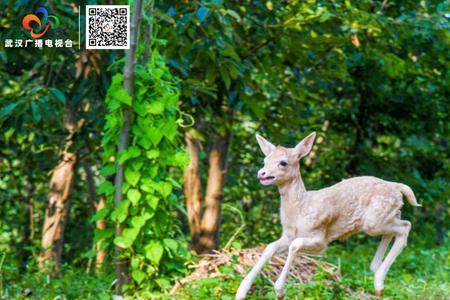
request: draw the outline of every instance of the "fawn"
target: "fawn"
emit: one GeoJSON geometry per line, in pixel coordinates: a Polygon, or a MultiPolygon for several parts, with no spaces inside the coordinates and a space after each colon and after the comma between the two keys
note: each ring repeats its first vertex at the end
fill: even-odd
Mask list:
{"type": "Polygon", "coordinates": [[[306,191],[300,172],[299,159],[309,154],[316,135],[314,131],[293,148],[288,148],[273,145],[261,136],[256,134],[257,142],[265,156],[263,168],[258,171],[258,178],[263,185],[275,184],[278,188],[281,197],[280,216],[283,231],[280,239],[271,243],[266,247],[257,263],[241,283],[235,298],[244,300],[254,280],[265,264],[273,255],[288,250],[288,255],[281,273],[274,286],[278,299],[284,298],[284,286],[292,263],[297,251],[313,253],[322,253],[330,242],[339,239],[344,239],[357,232],[362,231],[371,236],[381,236],[381,241],[369,267],[374,273],[374,283],[376,295],[381,295],[384,285],[384,280],[390,267],[407,243],[408,234],[411,228],[411,223],[400,218],[404,196],[412,206],[419,206],[411,188],[404,184],[386,181],[375,177],[366,176],[347,179],[330,187],[314,191],[306,191]],[[387,256],[383,259],[386,249],[395,236],[395,240],[387,256]]]}

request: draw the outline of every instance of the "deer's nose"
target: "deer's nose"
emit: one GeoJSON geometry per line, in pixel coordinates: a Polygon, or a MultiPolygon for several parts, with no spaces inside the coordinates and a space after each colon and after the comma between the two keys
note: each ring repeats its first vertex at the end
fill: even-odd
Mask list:
{"type": "Polygon", "coordinates": [[[262,170],[259,170],[257,175],[259,176],[257,177],[263,177],[267,174],[266,173],[265,171],[261,169],[262,170]]]}

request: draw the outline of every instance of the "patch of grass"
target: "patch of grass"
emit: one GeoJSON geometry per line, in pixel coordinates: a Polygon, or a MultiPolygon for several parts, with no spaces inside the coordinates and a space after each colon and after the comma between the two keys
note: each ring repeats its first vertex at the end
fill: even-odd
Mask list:
{"type": "Polygon", "coordinates": [[[75,269],[68,266],[63,266],[61,270],[62,276],[55,278],[51,278],[47,275],[40,273],[35,269],[25,274],[18,274],[16,264],[5,264],[2,270],[3,288],[0,292],[0,299],[23,299],[50,300],[59,299],[57,300],[74,299],[90,299],[107,300],[111,298],[110,286],[114,279],[114,271],[107,274],[95,275],[86,273],[83,269],[75,269]]]}
{"type": "MultiPolygon", "coordinates": [[[[363,245],[354,243],[344,244],[333,244],[327,251],[325,257],[320,258],[332,263],[341,265],[342,279],[339,283],[329,280],[327,274],[319,270],[312,281],[306,284],[300,284],[289,280],[286,286],[286,299],[322,300],[335,299],[373,299],[373,275],[369,267],[370,262],[375,252],[377,244],[373,242],[363,245]]],[[[450,248],[448,244],[438,247],[417,249],[412,246],[407,247],[397,259],[393,265],[386,279],[383,299],[431,299],[435,300],[444,299],[450,299],[450,248]]],[[[177,299],[234,299],[234,295],[243,277],[231,268],[222,269],[224,276],[219,278],[208,278],[190,283],[177,293],[177,299]]],[[[253,285],[247,299],[276,299],[272,284],[267,280],[259,276],[253,285]]]]}
{"type": "MultiPolygon", "coordinates": [[[[370,261],[376,249],[377,244],[373,241],[366,244],[360,241],[331,245],[322,260],[341,265],[342,280],[338,283],[331,280],[326,272],[319,270],[314,276],[314,280],[306,284],[302,284],[289,280],[286,286],[286,299],[321,300],[346,300],[373,299],[373,275],[369,268],[370,261]]],[[[418,249],[415,241],[409,245],[395,261],[386,279],[383,299],[421,299],[439,300],[450,299],[450,243],[442,246],[429,248],[423,245],[418,249]]],[[[45,275],[41,274],[34,268],[24,275],[17,273],[17,269],[14,264],[5,263],[1,271],[3,288],[0,292],[0,299],[25,299],[23,295],[26,288],[33,292],[27,299],[37,299],[41,300],[54,299],[111,299],[112,293],[111,285],[114,280],[114,271],[109,271],[99,275],[87,274],[84,270],[64,266],[61,273],[62,277],[51,279],[45,275]]],[[[134,295],[129,299],[182,299],[209,300],[213,299],[232,300],[243,276],[235,271],[231,265],[220,267],[222,277],[211,277],[188,283],[174,296],[166,296],[148,291],[142,291],[134,295]]],[[[259,276],[254,283],[247,299],[276,299],[272,284],[268,279],[259,276]]]]}

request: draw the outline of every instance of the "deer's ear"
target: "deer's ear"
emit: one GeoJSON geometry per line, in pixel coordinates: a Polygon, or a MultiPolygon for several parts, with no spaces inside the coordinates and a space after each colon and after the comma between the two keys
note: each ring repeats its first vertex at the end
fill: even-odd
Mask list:
{"type": "Polygon", "coordinates": [[[261,149],[265,156],[268,156],[275,148],[275,146],[271,143],[261,136],[257,134],[256,137],[258,143],[261,149]]]}
{"type": "Polygon", "coordinates": [[[313,132],[306,137],[300,142],[295,146],[294,151],[298,158],[299,159],[305,156],[311,151],[316,135],[316,134],[317,133],[313,132]]]}

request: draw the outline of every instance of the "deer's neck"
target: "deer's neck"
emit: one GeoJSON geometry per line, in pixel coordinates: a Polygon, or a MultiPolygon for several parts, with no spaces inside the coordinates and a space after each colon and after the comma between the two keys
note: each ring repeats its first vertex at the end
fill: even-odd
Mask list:
{"type": "Polygon", "coordinates": [[[297,176],[296,176],[291,180],[278,187],[281,198],[281,205],[284,206],[289,206],[299,202],[303,197],[306,192],[306,190],[302,179],[300,174],[299,172],[297,176]]]}

